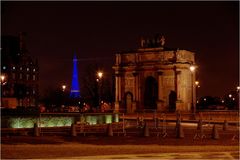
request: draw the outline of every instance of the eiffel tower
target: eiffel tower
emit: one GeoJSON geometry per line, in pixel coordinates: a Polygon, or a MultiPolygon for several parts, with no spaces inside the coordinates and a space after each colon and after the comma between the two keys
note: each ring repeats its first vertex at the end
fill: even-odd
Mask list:
{"type": "Polygon", "coordinates": [[[73,66],[72,79],[72,83],[71,87],[70,96],[72,98],[80,98],[80,91],[78,77],[77,63],[77,59],[76,54],[74,54],[73,61],[73,66]]]}

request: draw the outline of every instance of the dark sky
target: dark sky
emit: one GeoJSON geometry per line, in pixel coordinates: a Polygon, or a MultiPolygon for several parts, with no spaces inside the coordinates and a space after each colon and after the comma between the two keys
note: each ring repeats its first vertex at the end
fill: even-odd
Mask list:
{"type": "Polygon", "coordinates": [[[222,96],[226,93],[235,89],[239,82],[239,2],[202,2],[2,2],[1,27],[3,35],[17,35],[22,31],[27,32],[27,46],[32,56],[38,58],[40,67],[40,83],[41,91],[50,86],[55,87],[59,86],[63,83],[71,84],[72,64],[72,56],[75,51],[80,60],[79,63],[79,74],[81,79],[84,71],[89,64],[97,63],[103,66],[104,71],[109,77],[113,71],[111,68],[115,61],[114,57],[116,52],[132,49],[139,47],[141,36],[153,36],[158,33],[164,35],[166,39],[165,47],[185,49],[196,52],[196,59],[199,66],[197,72],[201,87],[199,91],[199,96],[207,95],[216,96],[222,96]]]}

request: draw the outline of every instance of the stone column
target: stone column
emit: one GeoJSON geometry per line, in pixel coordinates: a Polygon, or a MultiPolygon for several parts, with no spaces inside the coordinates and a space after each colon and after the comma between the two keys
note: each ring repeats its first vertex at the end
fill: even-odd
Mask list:
{"type": "Polygon", "coordinates": [[[183,101],[182,103],[181,96],[181,91],[182,93],[181,88],[182,90],[181,85],[181,80],[179,80],[181,76],[181,71],[176,69],[175,72],[175,89],[177,96],[176,106],[176,110],[184,110],[183,101]]]}
{"type": "Polygon", "coordinates": [[[157,111],[163,111],[165,110],[164,106],[163,95],[163,72],[160,70],[157,71],[158,75],[158,98],[157,107],[157,111]]]}
{"type": "Polygon", "coordinates": [[[115,92],[115,107],[114,111],[117,112],[119,112],[121,97],[121,79],[119,78],[121,78],[119,73],[115,73],[115,87],[116,85],[115,92]]]}
{"type": "Polygon", "coordinates": [[[137,71],[133,71],[134,81],[134,90],[133,97],[132,108],[132,112],[134,112],[137,108],[137,101],[139,100],[138,97],[138,91],[139,93],[138,89],[139,91],[138,80],[138,75],[137,71]]]}
{"type": "Polygon", "coordinates": [[[192,94],[193,98],[193,112],[195,115],[196,111],[196,85],[195,84],[196,78],[195,73],[197,72],[193,72],[192,75],[192,79],[193,79],[192,83],[193,95],[192,94]]]}

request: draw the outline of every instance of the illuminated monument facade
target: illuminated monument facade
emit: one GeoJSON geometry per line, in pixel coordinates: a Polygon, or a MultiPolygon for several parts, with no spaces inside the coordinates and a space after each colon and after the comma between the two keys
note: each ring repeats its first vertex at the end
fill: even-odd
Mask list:
{"type": "Polygon", "coordinates": [[[151,39],[141,39],[141,48],[134,51],[120,53],[116,54],[116,61],[113,67],[115,71],[115,111],[124,110],[128,113],[132,113],[138,110],[149,109],[147,110],[168,111],[175,111],[177,110],[191,112],[196,112],[196,107],[195,76],[195,72],[191,71],[190,66],[195,66],[195,53],[185,50],[165,48],[165,38],[162,36],[157,36],[151,39]]]}
{"type": "Polygon", "coordinates": [[[77,63],[77,59],[76,54],[74,54],[73,61],[73,70],[72,74],[73,72],[72,78],[72,82],[70,94],[70,98],[80,98],[80,92],[79,85],[78,76],[77,63]]]}

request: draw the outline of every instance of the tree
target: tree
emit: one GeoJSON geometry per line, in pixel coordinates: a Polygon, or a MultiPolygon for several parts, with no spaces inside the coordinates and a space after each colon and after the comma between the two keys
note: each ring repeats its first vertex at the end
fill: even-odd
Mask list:
{"type": "Polygon", "coordinates": [[[99,105],[100,97],[101,99],[101,101],[108,102],[112,102],[113,100],[113,96],[111,88],[112,87],[111,82],[112,78],[110,75],[103,71],[103,76],[100,80],[96,73],[99,71],[101,67],[100,67],[96,64],[91,64],[93,65],[89,65],[84,68],[84,71],[81,86],[81,95],[85,101],[86,102],[91,106],[96,107],[99,105]]]}

